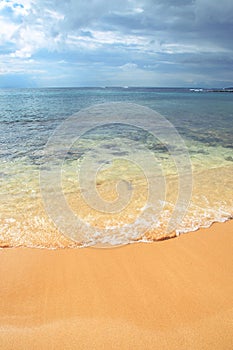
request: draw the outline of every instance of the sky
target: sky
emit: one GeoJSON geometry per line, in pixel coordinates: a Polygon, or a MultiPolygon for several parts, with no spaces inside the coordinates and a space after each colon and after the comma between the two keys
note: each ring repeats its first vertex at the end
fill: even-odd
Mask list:
{"type": "Polygon", "coordinates": [[[52,87],[75,86],[151,86],[164,87],[168,86],[187,87],[227,87],[233,85],[233,0],[17,0],[0,0],[0,87],[52,87]]]}

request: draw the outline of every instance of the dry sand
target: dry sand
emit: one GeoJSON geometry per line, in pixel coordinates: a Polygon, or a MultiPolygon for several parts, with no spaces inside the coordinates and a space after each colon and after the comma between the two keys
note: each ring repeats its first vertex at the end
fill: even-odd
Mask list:
{"type": "Polygon", "coordinates": [[[54,251],[18,248],[14,249],[1,249],[0,254],[0,270],[1,274],[0,285],[0,349],[28,350],[45,349],[102,349],[183,350],[196,349],[233,350],[233,220],[223,224],[215,224],[209,229],[183,235],[178,238],[150,244],[136,244],[113,249],[97,249],[91,248],[58,250],[54,251]]]}

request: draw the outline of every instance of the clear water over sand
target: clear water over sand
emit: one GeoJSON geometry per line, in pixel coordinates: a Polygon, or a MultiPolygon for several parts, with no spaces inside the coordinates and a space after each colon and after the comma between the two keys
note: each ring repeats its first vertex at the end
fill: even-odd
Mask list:
{"type": "MultiPolygon", "coordinates": [[[[233,216],[233,142],[232,138],[233,128],[233,95],[226,93],[193,93],[188,90],[99,88],[100,89],[34,89],[0,90],[0,156],[1,168],[0,192],[1,196],[0,209],[0,246],[26,246],[54,248],[59,247],[95,245],[103,243],[118,244],[132,242],[140,240],[147,241],[164,238],[167,226],[175,206],[179,190],[177,168],[166,147],[149,133],[135,127],[118,124],[110,124],[104,127],[96,128],[82,136],[71,148],[67,154],[57,155],[64,158],[62,169],[62,188],[69,207],[74,214],[94,228],[95,235],[87,231],[82,233],[83,240],[73,241],[63,235],[48,216],[43,205],[40,184],[40,169],[49,165],[44,153],[46,143],[53,132],[66,118],[80,110],[96,104],[110,102],[130,102],[148,107],[158,112],[174,125],[184,141],[188,151],[192,167],[192,194],[190,203],[182,220],[171,235],[192,231],[207,226],[216,221],[225,221],[233,216]],[[100,168],[95,180],[96,189],[102,199],[110,202],[117,199],[116,185],[119,179],[131,186],[132,195],[125,209],[114,213],[95,210],[88,205],[83,197],[82,189],[77,173],[87,155],[97,162],[101,160],[100,168]],[[148,182],[157,179],[159,193],[164,183],[165,193],[162,198],[158,196],[158,205],[147,208],[150,220],[141,220],[140,214],[148,204],[148,182]],[[128,155],[134,153],[143,159],[144,153],[150,152],[154,158],[158,168],[151,167],[151,172],[146,176],[140,166],[129,161],[128,155]],[[109,234],[103,236],[100,231],[107,227],[114,228],[109,234]],[[136,225],[141,228],[141,235],[134,229],[136,225]],[[104,162],[112,155],[113,161],[104,162]],[[160,206],[159,216],[156,210],[160,206]]],[[[90,174],[86,173],[86,181],[88,184],[90,174]]]]}

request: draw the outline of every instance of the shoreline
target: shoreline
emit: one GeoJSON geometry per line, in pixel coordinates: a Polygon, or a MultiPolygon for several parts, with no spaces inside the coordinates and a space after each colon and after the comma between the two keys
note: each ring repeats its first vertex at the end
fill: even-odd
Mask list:
{"type": "Polygon", "coordinates": [[[170,239],[158,242],[130,244],[110,249],[98,249],[91,247],[81,249],[63,248],[59,249],[15,248],[0,248],[1,293],[0,308],[0,347],[6,350],[11,349],[22,350],[26,348],[43,349],[137,349],[201,350],[206,349],[233,349],[233,331],[232,327],[233,311],[233,265],[232,258],[233,236],[233,220],[229,220],[224,223],[214,223],[211,227],[186,234],[182,234],[176,239],[170,239]]]}
{"type": "MultiPolygon", "coordinates": [[[[160,236],[153,238],[153,231],[149,231],[147,236],[148,240],[146,238],[142,238],[136,239],[128,243],[124,243],[117,245],[107,245],[102,249],[114,249],[119,248],[130,245],[139,244],[152,244],[158,242],[166,241],[172,239],[177,238],[183,235],[192,234],[196,232],[203,231],[211,229],[214,225],[219,224],[223,224],[232,221],[233,223],[233,217],[229,217],[221,221],[214,221],[208,226],[202,226],[194,229],[190,231],[182,232],[179,233],[173,232],[167,235],[162,233],[160,236]]],[[[99,246],[91,245],[82,245],[70,240],[71,243],[72,241],[74,245],[70,245],[62,247],[60,246],[55,247],[43,246],[30,246],[19,244],[21,245],[11,245],[8,243],[0,242],[0,253],[2,249],[26,249],[45,250],[52,251],[68,249],[68,250],[85,249],[90,248],[99,249],[99,246]]],[[[67,236],[63,235],[65,238],[67,236]]]]}

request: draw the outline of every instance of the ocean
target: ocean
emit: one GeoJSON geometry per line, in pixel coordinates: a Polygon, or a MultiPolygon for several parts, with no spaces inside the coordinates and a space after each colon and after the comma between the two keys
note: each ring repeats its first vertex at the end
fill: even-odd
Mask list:
{"type": "Polygon", "coordinates": [[[0,89],[0,196],[0,247],[11,247],[22,246],[40,248],[93,247],[112,247],[141,241],[148,242],[169,238],[210,226],[213,222],[223,222],[233,218],[233,94],[227,92],[195,91],[188,89],[109,87],[91,88],[0,89]]]}

